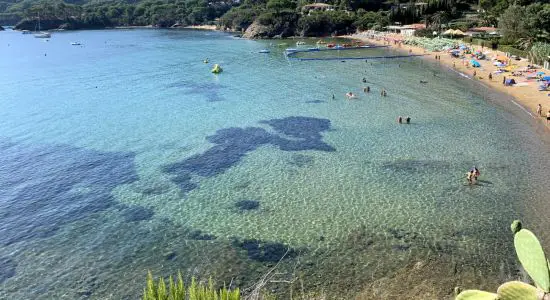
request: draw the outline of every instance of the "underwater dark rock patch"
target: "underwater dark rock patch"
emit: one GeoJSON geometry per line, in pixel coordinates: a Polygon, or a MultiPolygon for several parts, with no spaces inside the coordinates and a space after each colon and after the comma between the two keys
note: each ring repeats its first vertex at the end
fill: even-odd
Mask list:
{"type": "Polygon", "coordinates": [[[176,254],[176,253],[172,251],[173,252],[170,252],[164,255],[165,260],[170,261],[175,259],[177,255],[176,254]]]}
{"type": "Polygon", "coordinates": [[[64,145],[24,146],[0,140],[0,187],[0,196],[3,200],[6,208],[0,217],[0,244],[6,245],[16,242],[53,235],[60,226],[86,217],[94,213],[102,211],[116,204],[110,193],[116,186],[133,182],[139,179],[135,170],[134,153],[102,152],[64,145]]]}
{"type": "Polygon", "coordinates": [[[306,155],[302,154],[293,154],[290,159],[289,164],[299,167],[304,167],[313,165],[314,161],[313,157],[311,156],[306,155]]]}
{"type": "Polygon", "coordinates": [[[305,101],[305,103],[312,104],[316,104],[325,103],[325,101],[319,100],[307,100],[309,101],[305,101]]]}
{"type": "Polygon", "coordinates": [[[194,240],[212,240],[216,239],[216,236],[209,234],[204,233],[200,230],[193,230],[188,234],[188,238],[194,240]]]}
{"type": "Polygon", "coordinates": [[[146,220],[150,220],[153,216],[155,212],[151,209],[140,206],[126,206],[122,211],[122,215],[124,218],[126,222],[137,222],[146,220]]]}
{"type": "Polygon", "coordinates": [[[234,247],[243,249],[247,251],[247,254],[250,259],[262,262],[277,262],[283,258],[288,259],[293,257],[297,255],[297,251],[281,243],[275,242],[267,242],[259,240],[253,239],[246,239],[241,241],[236,238],[233,242],[234,247]]]}
{"type": "Polygon", "coordinates": [[[224,88],[224,86],[219,84],[213,83],[199,83],[188,81],[178,81],[167,86],[170,88],[181,88],[186,89],[186,94],[199,94],[205,97],[208,102],[215,102],[225,100],[220,95],[220,90],[224,88]]]}
{"type": "Polygon", "coordinates": [[[12,259],[5,257],[0,257],[0,284],[4,282],[6,280],[16,275],[16,268],[17,264],[12,259]]]}
{"type": "Polygon", "coordinates": [[[321,133],[330,129],[330,120],[307,117],[289,117],[281,119],[274,119],[260,122],[271,126],[277,132],[288,136],[284,137],[271,133],[260,127],[232,128],[219,129],[214,135],[205,138],[210,142],[217,145],[200,154],[194,155],[182,161],[165,166],[163,172],[174,175],[172,179],[180,188],[182,192],[188,192],[198,187],[192,180],[192,175],[207,177],[215,176],[224,172],[241,161],[246,154],[264,145],[274,145],[285,151],[291,151],[314,150],[332,152],[335,148],[323,142],[321,133]]]}
{"type": "Polygon", "coordinates": [[[242,201],[238,201],[235,205],[240,211],[245,211],[258,209],[260,204],[259,201],[251,200],[240,200],[242,201]]]}

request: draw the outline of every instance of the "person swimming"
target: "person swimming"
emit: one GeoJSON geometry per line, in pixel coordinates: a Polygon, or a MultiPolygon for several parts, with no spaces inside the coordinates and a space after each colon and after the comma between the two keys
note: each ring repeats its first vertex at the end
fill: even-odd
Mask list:
{"type": "Polygon", "coordinates": [[[480,172],[478,168],[477,170],[477,167],[474,165],[470,171],[474,172],[475,177],[479,177],[480,176],[480,172]]]}
{"type": "Polygon", "coordinates": [[[346,92],[346,98],[347,96],[349,100],[356,98],[356,97],[352,92],[348,92],[347,94],[346,92]]]}
{"type": "Polygon", "coordinates": [[[467,179],[470,184],[474,184],[477,182],[477,178],[480,176],[480,172],[479,169],[476,168],[476,166],[474,166],[468,171],[467,175],[467,179]]]}
{"type": "Polygon", "coordinates": [[[475,182],[475,173],[472,171],[468,171],[467,174],[467,179],[469,183],[470,184],[474,184],[475,182]]]}

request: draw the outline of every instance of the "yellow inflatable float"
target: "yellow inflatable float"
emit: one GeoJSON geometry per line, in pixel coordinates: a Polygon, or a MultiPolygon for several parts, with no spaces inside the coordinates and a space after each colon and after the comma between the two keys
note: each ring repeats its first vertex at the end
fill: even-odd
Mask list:
{"type": "Polygon", "coordinates": [[[224,70],[217,64],[216,63],[211,71],[212,73],[217,74],[222,72],[224,70]]]}

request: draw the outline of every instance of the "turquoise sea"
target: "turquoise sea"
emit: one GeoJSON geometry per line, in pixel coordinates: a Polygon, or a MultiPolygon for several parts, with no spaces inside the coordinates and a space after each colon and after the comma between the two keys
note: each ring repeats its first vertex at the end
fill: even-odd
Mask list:
{"type": "MultiPolygon", "coordinates": [[[[156,276],[184,273],[249,291],[265,280],[265,289],[287,300],[291,291],[324,293],[328,299],[352,299],[361,292],[363,299],[449,299],[454,286],[495,289],[498,282],[519,276],[509,224],[518,217],[541,238],[550,252],[548,181],[550,174],[550,144],[547,133],[533,118],[507,98],[434,63],[417,58],[320,61],[288,61],[277,41],[249,41],[218,32],[183,30],[122,30],[58,32],[48,41],[9,30],[0,33],[0,299],[139,299],[148,269],[156,276]],[[464,174],[475,164],[483,173],[478,185],[467,186],[464,174]],[[397,116],[411,116],[412,124],[396,124],[397,116]],[[209,72],[215,62],[225,70],[217,76],[209,72]],[[349,102],[344,95],[350,90],[360,96],[349,102]],[[362,90],[367,84],[373,90],[367,95],[362,90]],[[270,54],[257,53],[264,48],[272,49],[270,54]],[[379,95],[383,88],[389,92],[387,98],[379,95]]],[[[368,49],[354,54],[367,56],[396,55],[389,49],[368,49]]]]}

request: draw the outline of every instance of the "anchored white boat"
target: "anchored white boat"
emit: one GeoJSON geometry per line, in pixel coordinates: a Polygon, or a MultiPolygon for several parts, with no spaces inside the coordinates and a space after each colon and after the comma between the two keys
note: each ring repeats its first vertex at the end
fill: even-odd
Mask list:
{"type": "Polygon", "coordinates": [[[42,32],[40,26],[40,17],[38,13],[38,24],[37,22],[38,29],[38,33],[35,33],[34,36],[36,38],[51,38],[51,34],[47,32],[42,32]]]}

